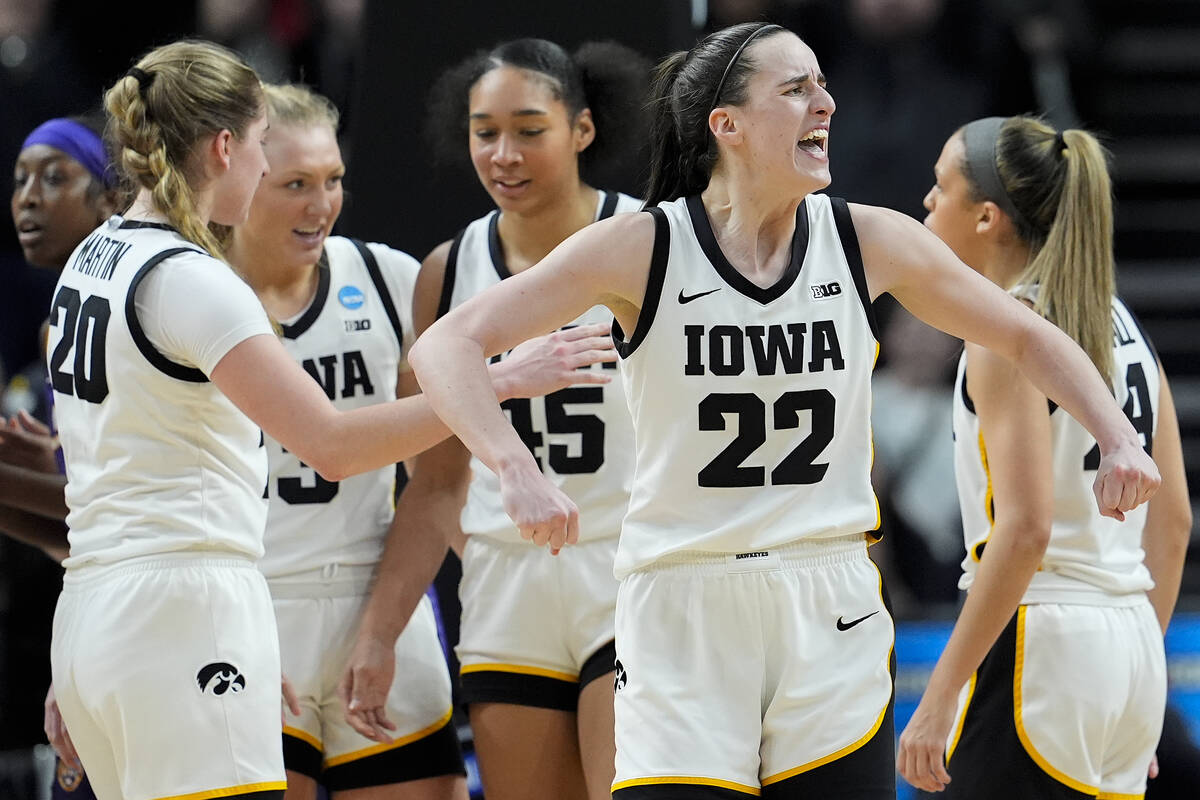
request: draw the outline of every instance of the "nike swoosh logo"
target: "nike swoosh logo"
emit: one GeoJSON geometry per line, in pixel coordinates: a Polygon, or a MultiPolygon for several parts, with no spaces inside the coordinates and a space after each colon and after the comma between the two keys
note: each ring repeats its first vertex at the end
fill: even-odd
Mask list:
{"type": "Polygon", "coordinates": [[[685,304],[702,297],[713,293],[720,290],[720,286],[718,288],[692,295],[685,295],[683,291],[681,290],[678,297],[678,302],[681,304],[685,304]]]}
{"type": "Polygon", "coordinates": [[[878,613],[878,610],[847,623],[844,622],[840,616],[836,622],[836,626],[839,631],[846,631],[878,613]]]}

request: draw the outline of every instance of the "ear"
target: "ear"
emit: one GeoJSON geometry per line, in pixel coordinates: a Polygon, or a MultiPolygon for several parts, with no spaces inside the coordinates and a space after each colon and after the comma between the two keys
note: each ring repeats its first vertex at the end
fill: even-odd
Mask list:
{"type": "Polygon", "coordinates": [[[728,145],[741,144],[743,137],[743,132],[734,113],[727,107],[717,107],[710,112],[708,119],[709,130],[717,140],[728,145]]]}
{"type": "Polygon", "coordinates": [[[577,115],[574,126],[574,134],[575,152],[579,153],[585,150],[594,141],[596,132],[594,121],[590,109],[585,108],[577,115]]]}
{"type": "Polygon", "coordinates": [[[976,233],[980,235],[997,235],[1007,217],[993,201],[986,200],[977,205],[976,233]]]}
{"type": "Polygon", "coordinates": [[[210,137],[205,148],[206,160],[206,165],[218,175],[228,170],[231,163],[231,153],[234,136],[230,130],[222,129],[210,137]]]}

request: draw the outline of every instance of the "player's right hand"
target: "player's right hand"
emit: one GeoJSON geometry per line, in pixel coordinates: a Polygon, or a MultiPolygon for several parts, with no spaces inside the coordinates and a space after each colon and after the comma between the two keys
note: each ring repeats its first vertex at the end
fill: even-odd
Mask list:
{"type": "Polygon", "coordinates": [[[534,461],[530,459],[500,473],[500,491],[505,511],[517,526],[522,537],[539,546],[547,546],[555,556],[565,545],[577,543],[579,535],[579,511],[574,502],[548,480],[537,468],[534,461]]]}
{"type": "Polygon", "coordinates": [[[557,331],[525,342],[513,349],[508,356],[492,367],[493,382],[498,394],[503,398],[522,397],[539,397],[569,386],[581,384],[604,384],[611,381],[611,376],[602,371],[583,369],[593,364],[616,361],[617,357],[611,337],[611,326],[607,323],[582,325],[557,331]]]}
{"type": "Polygon", "coordinates": [[[44,704],[44,729],[49,742],[60,759],[73,768],[81,772],[83,768],[65,725],[55,697],[53,683],[47,693],[44,704]]]}
{"type": "Polygon", "coordinates": [[[380,743],[392,743],[389,731],[396,731],[396,725],[387,717],[386,703],[395,672],[394,642],[390,645],[385,641],[373,636],[360,634],[340,680],[337,692],[343,704],[344,716],[348,724],[363,736],[380,743]]]}

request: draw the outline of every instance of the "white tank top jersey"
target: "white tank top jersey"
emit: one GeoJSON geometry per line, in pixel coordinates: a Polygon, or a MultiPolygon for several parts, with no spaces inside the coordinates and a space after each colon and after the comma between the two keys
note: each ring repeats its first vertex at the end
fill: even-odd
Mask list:
{"type": "MultiPolygon", "coordinates": [[[[410,256],[381,244],[364,244],[342,237],[328,237],[319,267],[317,292],[309,308],[282,326],[282,341],[291,356],[315,379],[335,406],[344,411],[395,400],[398,371],[408,369],[406,355],[414,338],[411,314],[413,291],[420,264],[410,256]]],[[[268,486],[269,510],[261,570],[268,579],[316,570],[329,564],[374,565],[381,557],[385,536],[394,514],[395,467],[390,466],[334,482],[327,481],[269,437],[265,437],[270,466],[268,486]]]]}
{"type": "Polygon", "coordinates": [[[60,277],[51,307],[47,352],[59,433],[67,465],[66,495],[71,556],[63,563],[71,568],[181,550],[225,551],[259,558],[267,504],[263,498],[267,465],[259,429],[206,377],[230,349],[251,336],[273,333],[268,317],[251,289],[225,264],[214,259],[167,226],[112,217],[75,249],[60,277]]]}
{"type": "MultiPolygon", "coordinates": [[[[1144,505],[1126,514],[1124,523],[1100,515],[1092,488],[1100,460],[1095,439],[1071,416],[1050,402],[1054,507],[1050,542],[1039,569],[1024,596],[1023,603],[1044,602],[1106,604],[1137,600],[1154,584],[1145,565],[1141,541],[1148,506],[1144,505]]],[[[966,548],[960,589],[971,586],[994,521],[994,509],[986,448],[966,379],[966,353],[959,360],[953,416],[956,478],[961,507],[966,548]]],[[[1159,404],[1159,371],[1155,351],[1135,317],[1119,299],[1114,298],[1112,309],[1114,345],[1114,392],[1150,454],[1159,404]]]]}
{"type": "MultiPolygon", "coordinates": [[[[591,369],[610,369],[613,380],[610,384],[568,387],[545,397],[509,400],[502,403],[515,429],[532,452],[545,475],[577,504],[581,515],[580,536],[582,542],[618,536],[628,501],[633,469],[633,430],[615,364],[609,363],[591,369]]],[[[438,317],[509,276],[498,232],[499,210],[470,223],[456,237],[448,257],[438,317]]],[[[468,497],[460,517],[463,532],[470,535],[483,535],[515,542],[523,540],[503,508],[497,477],[481,462],[472,456],[468,497]]],[[[600,192],[596,220],[620,213],[639,211],[641,200],[614,192],[600,192]]],[[[570,325],[612,322],[612,313],[603,306],[592,307],[570,325]]]]}
{"type": "Polygon", "coordinates": [[[647,291],[635,330],[628,335],[614,325],[623,377],[636,432],[636,469],[632,496],[622,530],[615,570],[618,577],[679,552],[747,554],[802,539],[821,539],[877,529],[880,511],[869,479],[873,455],[870,422],[871,376],[878,351],[878,339],[855,230],[845,201],[810,194],[798,208],[790,263],[773,287],[759,288],[735,270],[721,251],[699,196],[664,203],[652,210],[657,228],[647,291]]]}

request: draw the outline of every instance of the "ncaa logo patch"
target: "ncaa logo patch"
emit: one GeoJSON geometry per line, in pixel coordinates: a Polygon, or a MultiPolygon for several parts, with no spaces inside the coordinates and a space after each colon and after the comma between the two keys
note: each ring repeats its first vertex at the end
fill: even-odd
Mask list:
{"type": "Polygon", "coordinates": [[[338,293],[338,300],[345,308],[353,310],[361,307],[365,301],[365,297],[362,291],[355,286],[348,285],[341,288],[338,293]]]}
{"type": "Polygon", "coordinates": [[[221,696],[229,692],[235,694],[243,690],[246,684],[246,680],[236,667],[226,662],[214,662],[201,667],[196,677],[201,693],[221,696]]]}

